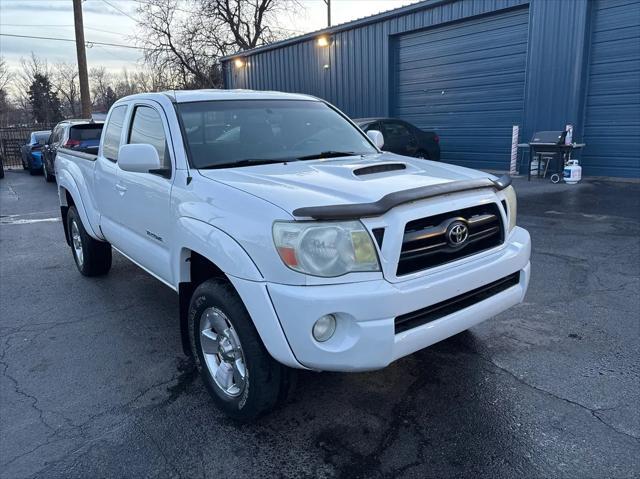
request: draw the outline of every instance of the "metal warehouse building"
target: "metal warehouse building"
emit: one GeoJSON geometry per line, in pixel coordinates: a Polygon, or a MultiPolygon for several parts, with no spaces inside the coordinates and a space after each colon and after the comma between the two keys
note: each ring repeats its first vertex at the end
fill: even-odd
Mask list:
{"type": "Polygon", "coordinates": [[[300,92],[324,98],[352,117],[391,116],[402,118],[424,129],[433,129],[440,135],[443,161],[484,169],[508,169],[513,125],[521,125],[521,141],[528,141],[534,131],[563,129],[565,124],[574,124],[574,138],[588,143],[580,158],[586,175],[640,177],[640,0],[428,0],[412,5],[258,48],[223,59],[225,87],[300,92]]]}

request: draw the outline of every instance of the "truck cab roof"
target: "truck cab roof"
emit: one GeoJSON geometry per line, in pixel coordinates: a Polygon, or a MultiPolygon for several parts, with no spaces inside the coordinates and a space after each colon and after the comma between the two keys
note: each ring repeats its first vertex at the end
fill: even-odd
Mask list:
{"type": "Polygon", "coordinates": [[[201,90],[173,90],[155,93],[144,93],[132,95],[123,98],[118,101],[128,101],[138,99],[156,99],[160,96],[168,97],[172,102],[179,103],[224,100],[303,100],[320,101],[318,98],[308,95],[292,93],[287,93],[271,91],[262,91],[235,89],[236,90],[213,89],[205,89],[201,90]]]}

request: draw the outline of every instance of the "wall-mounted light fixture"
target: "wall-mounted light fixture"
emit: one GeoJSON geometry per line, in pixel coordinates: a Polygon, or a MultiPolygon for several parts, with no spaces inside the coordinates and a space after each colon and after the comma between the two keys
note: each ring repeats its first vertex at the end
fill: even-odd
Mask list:
{"type": "Polygon", "coordinates": [[[237,58],[234,60],[234,64],[236,68],[242,68],[245,64],[244,60],[241,58],[237,58]]]}
{"type": "Polygon", "coordinates": [[[330,45],[330,41],[329,37],[325,36],[322,36],[317,39],[317,45],[320,47],[326,47],[330,45]]]}

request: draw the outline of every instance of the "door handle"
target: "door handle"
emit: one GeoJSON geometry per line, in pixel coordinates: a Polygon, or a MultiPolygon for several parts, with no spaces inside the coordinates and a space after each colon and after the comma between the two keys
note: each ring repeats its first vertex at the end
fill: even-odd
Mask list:
{"type": "Polygon", "coordinates": [[[115,187],[118,192],[122,195],[127,191],[127,187],[123,185],[119,184],[116,184],[115,187]]]}

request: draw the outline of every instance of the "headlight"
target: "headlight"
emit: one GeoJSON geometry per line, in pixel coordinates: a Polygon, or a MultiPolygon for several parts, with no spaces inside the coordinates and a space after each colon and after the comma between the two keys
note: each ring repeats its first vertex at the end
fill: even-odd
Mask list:
{"type": "Polygon", "coordinates": [[[516,225],[517,211],[517,200],[515,191],[513,186],[509,186],[504,190],[505,198],[507,204],[508,212],[507,210],[509,226],[508,227],[508,232],[510,233],[516,225]]]}
{"type": "Polygon", "coordinates": [[[376,251],[370,235],[358,220],[348,222],[274,222],[273,231],[274,243],[283,262],[291,269],[310,275],[326,277],[334,277],[343,275],[350,272],[379,271],[380,269],[376,251]]]}

